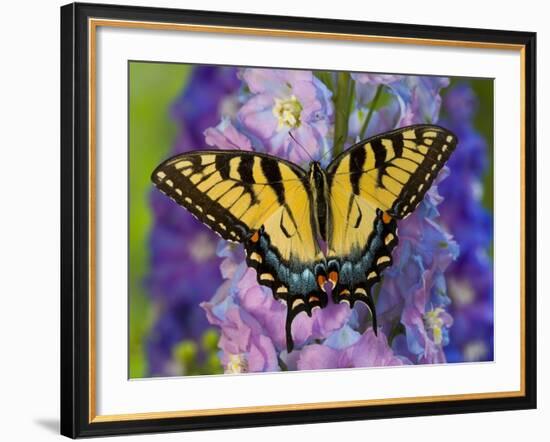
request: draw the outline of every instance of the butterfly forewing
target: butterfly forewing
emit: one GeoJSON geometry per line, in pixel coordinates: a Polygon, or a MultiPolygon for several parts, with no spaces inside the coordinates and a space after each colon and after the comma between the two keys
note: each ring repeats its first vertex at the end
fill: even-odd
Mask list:
{"type": "Polygon", "coordinates": [[[327,172],[333,179],[333,187],[337,186],[341,189],[363,197],[375,207],[387,212],[398,219],[404,218],[415,209],[456,147],[457,140],[455,135],[439,126],[427,125],[415,125],[388,132],[363,141],[351,147],[340,155],[329,165],[327,172]]]}
{"type": "Polygon", "coordinates": [[[282,163],[275,169],[279,174],[273,177],[273,161],[270,157],[235,151],[193,151],[173,158],[163,163],[153,172],[152,179],[156,186],[179,204],[187,209],[200,220],[226,239],[237,242],[242,242],[251,234],[260,228],[264,220],[278,209],[281,189],[284,188],[284,182],[291,183],[299,181],[304,172],[295,166],[282,163]]]}

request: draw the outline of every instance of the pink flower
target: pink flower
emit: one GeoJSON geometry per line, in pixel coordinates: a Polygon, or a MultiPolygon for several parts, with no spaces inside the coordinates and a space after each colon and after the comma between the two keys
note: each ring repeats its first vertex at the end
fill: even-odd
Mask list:
{"type": "Polygon", "coordinates": [[[236,129],[229,119],[222,119],[222,121],[215,127],[208,128],[204,131],[205,141],[209,146],[227,150],[245,150],[249,151],[252,150],[252,145],[250,139],[236,129]]]}

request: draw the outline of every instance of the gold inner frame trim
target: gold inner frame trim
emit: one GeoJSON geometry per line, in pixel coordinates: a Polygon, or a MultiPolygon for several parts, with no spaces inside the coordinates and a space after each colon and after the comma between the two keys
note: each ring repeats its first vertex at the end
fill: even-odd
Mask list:
{"type": "Polygon", "coordinates": [[[518,44],[503,44],[499,43],[398,37],[270,29],[171,23],[147,22],[90,18],[88,22],[89,110],[89,233],[89,368],[89,408],[88,419],[90,423],[223,415],[244,414],[248,413],[308,410],[402,404],[520,397],[525,396],[525,306],[525,127],[525,46],[518,44]],[[520,83],[521,95],[520,125],[521,175],[520,282],[520,389],[516,391],[475,393],[345,401],[256,406],[228,408],[187,410],[121,414],[96,415],[96,284],[96,142],[96,31],[99,26],[106,27],[146,29],[257,36],[303,38],[378,43],[490,49],[518,51],[520,55],[521,77],[520,83]]]}

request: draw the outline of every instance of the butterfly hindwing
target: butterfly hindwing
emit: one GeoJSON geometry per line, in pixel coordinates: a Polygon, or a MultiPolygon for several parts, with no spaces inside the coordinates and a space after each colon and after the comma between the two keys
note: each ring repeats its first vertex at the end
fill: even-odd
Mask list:
{"type": "Polygon", "coordinates": [[[269,217],[255,234],[251,236],[245,244],[248,265],[256,269],[259,283],[271,288],[275,298],[286,304],[287,308],[286,330],[287,352],[292,351],[293,347],[291,328],[293,319],[304,310],[310,317],[315,307],[325,308],[327,301],[327,296],[319,287],[316,276],[320,273],[324,273],[324,258],[316,241],[311,220],[312,215],[310,197],[303,184],[289,186],[290,194],[284,205],[269,217]]]}
{"type": "Polygon", "coordinates": [[[371,289],[374,284],[380,281],[382,270],[392,264],[391,252],[398,242],[397,235],[397,224],[395,219],[379,209],[373,209],[362,197],[351,194],[346,196],[340,191],[333,187],[331,198],[331,209],[334,210],[328,238],[327,272],[336,285],[331,292],[334,303],[347,302],[352,308],[356,301],[362,301],[370,308],[373,318],[373,327],[376,332],[376,317],[374,307],[374,301],[371,296],[371,289]],[[345,216],[337,215],[345,212],[345,216]]]}
{"type": "Polygon", "coordinates": [[[372,286],[379,281],[382,270],[392,264],[391,252],[398,242],[396,219],[402,219],[412,213],[420,202],[454,149],[457,141],[454,135],[441,127],[430,125],[415,125],[379,135],[356,144],[341,154],[329,165],[327,172],[330,182],[329,192],[331,216],[328,240],[327,272],[338,275],[338,282],[333,291],[334,302],[348,302],[352,305],[359,299],[368,305],[373,316],[373,327],[376,333],[376,319],[371,291],[372,286]]]}
{"type": "Polygon", "coordinates": [[[296,165],[268,155],[239,151],[193,151],[175,157],[164,162],[153,172],[152,179],[156,186],[225,239],[244,244],[248,265],[256,269],[258,282],[272,289],[274,297],[287,304],[287,348],[290,352],[293,346],[291,327],[294,317],[303,311],[310,315],[313,308],[326,306],[327,301],[326,294],[320,290],[316,281],[316,267],[324,265],[324,259],[317,243],[312,220],[312,198],[305,172],[296,165]]]}

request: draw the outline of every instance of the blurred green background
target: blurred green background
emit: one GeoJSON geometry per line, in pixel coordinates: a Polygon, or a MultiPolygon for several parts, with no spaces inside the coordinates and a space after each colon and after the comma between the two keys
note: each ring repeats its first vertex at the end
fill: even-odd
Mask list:
{"type": "MultiPolygon", "coordinates": [[[[176,123],[170,118],[170,106],[186,86],[192,66],[181,64],[142,62],[130,62],[129,67],[129,258],[129,302],[130,306],[129,343],[129,378],[144,377],[148,375],[145,347],[145,339],[152,324],[154,313],[143,283],[149,261],[148,246],[148,235],[152,220],[149,205],[149,197],[151,189],[150,175],[152,170],[168,156],[178,131],[176,123]]],[[[493,160],[493,82],[485,80],[452,78],[450,87],[442,91],[442,97],[456,83],[468,81],[479,99],[479,109],[476,120],[476,127],[489,142],[489,158],[491,165],[493,160]]],[[[493,208],[493,168],[490,167],[485,181],[484,204],[491,212],[493,208]]]]}
{"type": "Polygon", "coordinates": [[[175,64],[131,62],[129,68],[129,215],[129,301],[130,307],[129,342],[129,356],[130,378],[145,377],[147,372],[144,343],[144,339],[150,327],[153,317],[148,297],[143,285],[143,281],[149,260],[147,242],[147,237],[151,222],[151,215],[149,207],[149,195],[151,188],[150,174],[155,167],[167,157],[178,128],[169,116],[170,104],[185,86],[191,67],[187,65],[175,64]]]}

